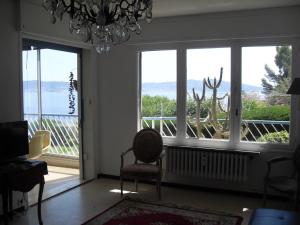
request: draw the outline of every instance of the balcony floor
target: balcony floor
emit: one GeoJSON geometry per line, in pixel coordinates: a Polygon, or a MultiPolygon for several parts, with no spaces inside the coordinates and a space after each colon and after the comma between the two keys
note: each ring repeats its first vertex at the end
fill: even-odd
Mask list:
{"type": "MultiPolygon", "coordinates": [[[[50,166],[48,164],[48,175],[45,176],[45,183],[43,195],[43,200],[54,196],[60,193],[70,189],[76,186],[77,186],[83,182],[80,178],[79,173],[79,169],[69,168],[64,167],[50,166]]],[[[38,195],[39,185],[38,185],[28,193],[28,205],[32,205],[36,203],[38,199],[38,195]]]]}

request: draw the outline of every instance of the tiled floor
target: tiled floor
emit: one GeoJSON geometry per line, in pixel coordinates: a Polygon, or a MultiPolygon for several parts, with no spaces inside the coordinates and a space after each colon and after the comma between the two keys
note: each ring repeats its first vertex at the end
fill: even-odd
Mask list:
{"type": "MultiPolygon", "coordinates": [[[[42,207],[42,213],[44,225],[79,225],[112,205],[121,199],[118,191],[120,183],[116,180],[106,179],[101,178],[93,181],[43,202],[42,207]]],[[[262,206],[262,200],[257,198],[245,197],[211,192],[207,192],[196,190],[188,190],[180,188],[166,187],[162,187],[162,201],[169,202],[197,207],[203,209],[213,209],[233,213],[244,216],[243,225],[247,224],[248,218],[252,209],[262,206]],[[243,211],[246,208],[250,209],[244,213],[243,211]]],[[[37,224],[37,206],[29,208],[26,214],[21,213],[16,215],[10,225],[33,225],[37,224]]],[[[139,189],[139,193],[131,193],[126,195],[135,196],[142,199],[156,200],[157,197],[154,185],[140,184],[139,189]]],[[[273,208],[285,208],[285,202],[270,200],[268,207],[273,208]]],[[[126,190],[134,190],[134,184],[127,182],[125,186],[126,190]]]]}
{"type": "MultiPolygon", "coordinates": [[[[46,199],[71,188],[78,185],[83,181],[80,180],[79,173],[79,169],[68,168],[62,167],[48,166],[48,175],[45,175],[45,183],[43,195],[43,199],[46,199]]],[[[28,194],[28,201],[29,205],[35,204],[36,203],[38,199],[38,195],[39,185],[36,186],[36,187],[31,190],[28,194]]]]}

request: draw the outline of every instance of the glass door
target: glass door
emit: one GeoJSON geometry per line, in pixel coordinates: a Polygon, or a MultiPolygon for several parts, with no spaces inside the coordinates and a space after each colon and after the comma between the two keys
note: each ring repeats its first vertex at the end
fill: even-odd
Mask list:
{"type": "Polygon", "coordinates": [[[29,157],[41,159],[47,161],[48,165],[49,174],[46,178],[46,183],[44,197],[47,197],[47,187],[51,188],[55,188],[56,192],[64,191],[80,182],[80,164],[81,134],[79,125],[80,111],[80,81],[79,77],[80,67],[80,50],[54,44],[23,39],[23,96],[24,118],[29,124],[29,157]],[[47,139],[49,139],[46,147],[47,139]]]}

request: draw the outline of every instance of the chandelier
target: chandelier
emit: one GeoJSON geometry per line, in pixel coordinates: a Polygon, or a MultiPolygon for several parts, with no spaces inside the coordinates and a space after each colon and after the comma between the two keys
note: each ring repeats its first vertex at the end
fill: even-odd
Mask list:
{"type": "Polygon", "coordinates": [[[69,29],[71,33],[75,33],[79,35],[82,41],[89,42],[94,45],[97,52],[99,53],[108,52],[112,45],[117,45],[125,42],[130,39],[130,34],[132,33],[141,34],[141,28],[140,21],[145,20],[150,24],[152,17],[152,0],[43,0],[43,7],[51,13],[51,22],[55,24],[58,17],[61,21],[65,13],[69,14],[70,19],[69,24],[69,29]]]}

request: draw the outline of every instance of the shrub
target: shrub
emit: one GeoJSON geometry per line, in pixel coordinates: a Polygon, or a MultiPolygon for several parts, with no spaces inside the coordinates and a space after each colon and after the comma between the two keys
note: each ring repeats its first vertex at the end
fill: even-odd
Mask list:
{"type": "Polygon", "coordinates": [[[142,96],[142,116],[145,117],[154,117],[163,116],[168,117],[177,115],[176,114],[176,101],[163,96],[154,96],[144,95],[146,96],[142,96]]]}
{"type": "Polygon", "coordinates": [[[262,142],[275,143],[288,143],[289,139],[289,134],[288,132],[284,130],[284,131],[269,133],[264,135],[258,139],[258,142],[262,142]]]}
{"type": "Polygon", "coordinates": [[[251,110],[243,110],[242,114],[242,118],[248,120],[266,120],[285,121],[289,121],[290,113],[290,107],[287,105],[276,105],[278,106],[261,107],[257,107],[251,110]]]}

